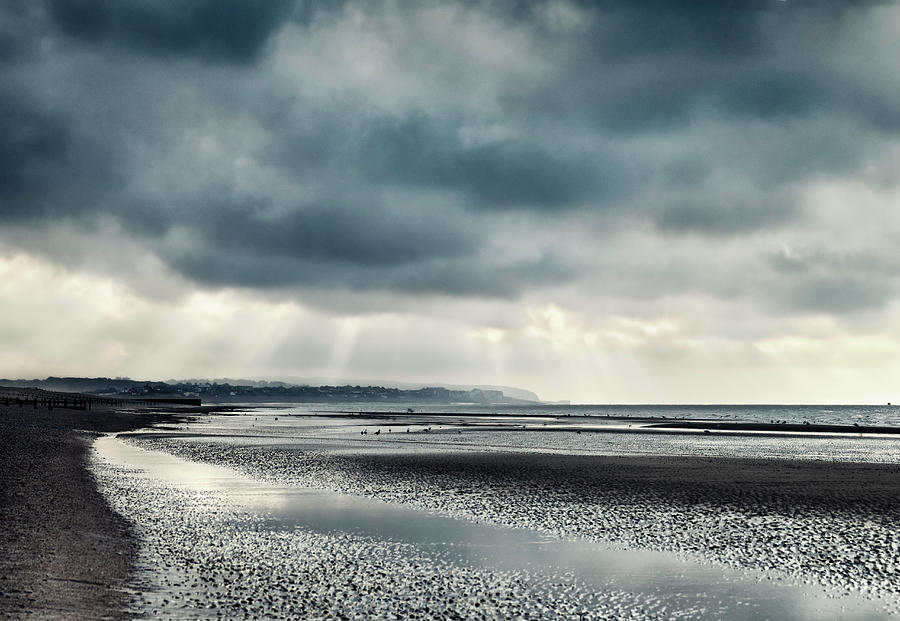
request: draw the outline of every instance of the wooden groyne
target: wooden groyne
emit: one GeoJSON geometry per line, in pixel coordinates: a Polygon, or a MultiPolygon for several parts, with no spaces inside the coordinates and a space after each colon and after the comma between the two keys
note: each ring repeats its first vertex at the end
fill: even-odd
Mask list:
{"type": "Polygon", "coordinates": [[[0,387],[0,403],[6,406],[31,407],[35,409],[39,407],[84,410],[91,410],[95,407],[121,407],[145,405],[178,405],[201,406],[201,398],[129,398],[109,397],[67,392],[51,391],[37,389],[0,387]]]}

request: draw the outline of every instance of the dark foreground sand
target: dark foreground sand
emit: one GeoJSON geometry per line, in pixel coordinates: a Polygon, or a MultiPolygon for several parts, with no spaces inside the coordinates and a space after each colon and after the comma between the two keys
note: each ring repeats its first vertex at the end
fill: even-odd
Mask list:
{"type": "Polygon", "coordinates": [[[154,422],[173,419],[171,415],[98,410],[33,409],[30,404],[26,407],[0,406],[0,574],[0,618],[95,619],[124,617],[123,606],[126,597],[121,589],[130,575],[137,548],[129,523],[110,509],[87,468],[86,460],[93,437],[98,433],[136,429],[154,422]]]}

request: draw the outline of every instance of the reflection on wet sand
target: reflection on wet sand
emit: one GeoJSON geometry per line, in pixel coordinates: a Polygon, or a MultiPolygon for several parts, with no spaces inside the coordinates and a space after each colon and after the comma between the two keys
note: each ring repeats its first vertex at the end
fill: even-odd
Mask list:
{"type": "MultiPolygon", "coordinates": [[[[109,486],[121,486],[121,465],[141,465],[161,494],[197,495],[220,502],[214,513],[191,513],[201,524],[228,514],[228,535],[241,542],[253,533],[251,548],[240,547],[240,559],[272,553],[267,563],[279,563],[263,540],[303,537],[308,550],[317,550],[339,536],[358,562],[386,559],[384,545],[407,561],[413,557],[430,571],[447,592],[440,614],[462,611],[449,603],[462,601],[452,581],[465,575],[465,584],[478,583],[486,606],[505,605],[507,613],[532,601],[552,602],[554,614],[536,608],[527,614],[545,617],[585,611],[590,616],[627,615],[698,618],[823,618],[839,612],[843,618],[878,618],[885,601],[866,604],[854,598],[828,599],[822,592],[756,582],[753,576],[707,564],[687,563],[671,554],[645,551],[649,548],[695,553],[718,549],[708,557],[736,565],[766,567],[784,553],[801,563],[773,576],[815,575],[802,556],[778,544],[815,516],[815,502],[790,514],[779,512],[765,492],[766,480],[762,466],[738,483],[747,496],[721,497],[722,469],[704,487],[701,463],[692,474],[684,464],[598,462],[596,457],[536,453],[511,445],[504,451],[475,451],[471,447],[437,448],[426,442],[413,448],[406,433],[359,440],[356,421],[329,422],[320,418],[263,420],[256,414],[252,429],[239,417],[193,425],[203,438],[129,438],[129,443],[179,454],[194,460],[189,464],[157,451],[142,451],[111,439],[104,450],[109,486]],[[196,462],[223,464],[270,483],[262,484],[225,468],[206,470],[196,462]],[[572,536],[617,542],[622,550],[565,539],[572,536]],[[522,527],[502,530],[472,520],[522,527]],[[413,510],[408,505],[440,511],[441,516],[413,510]],[[760,555],[762,564],[745,562],[760,555]],[[701,490],[690,499],[689,487],[701,490]],[[351,492],[355,497],[321,489],[351,492]]],[[[399,576],[368,586],[369,613],[419,601],[415,589],[390,604],[399,576]]],[[[409,434],[424,439],[497,434],[480,428],[456,434],[443,425],[432,434],[409,434]]],[[[818,540],[819,549],[840,548],[827,538],[829,524],[819,522],[807,538],[818,540]]],[[[835,584],[832,595],[854,585],[857,575],[823,575],[835,584]]],[[[297,606],[297,593],[265,593],[264,598],[297,606]]],[[[215,606],[232,605],[237,594],[219,586],[215,606]]],[[[184,594],[197,577],[174,578],[184,594]]],[[[871,593],[889,594],[890,579],[881,581],[871,593]]],[[[353,606],[334,591],[330,597],[334,606],[353,606]]],[[[192,592],[191,606],[201,606],[205,595],[192,592]]],[[[155,533],[172,547],[179,537],[155,533]]],[[[284,558],[286,576],[295,561],[284,558]]],[[[422,616],[437,617],[433,604],[422,616]]],[[[876,564],[891,560],[877,554],[876,564]]],[[[876,518],[881,507],[869,507],[876,518]]]]}

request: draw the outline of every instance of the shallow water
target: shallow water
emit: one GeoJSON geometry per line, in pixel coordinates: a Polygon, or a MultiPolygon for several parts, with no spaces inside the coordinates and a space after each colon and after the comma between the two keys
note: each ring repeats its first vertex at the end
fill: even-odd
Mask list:
{"type": "Polygon", "coordinates": [[[247,445],[303,445],[336,451],[353,450],[491,450],[619,455],[662,455],[819,460],[845,462],[900,463],[900,435],[866,435],[843,433],[761,432],[704,432],[648,428],[645,423],[601,418],[583,422],[576,418],[494,416],[487,414],[476,416],[431,418],[424,414],[377,419],[364,416],[337,416],[328,412],[311,412],[305,406],[280,409],[238,411],[228,416],[203,416],[182,429],[194,441],[228,442],[247,445]]]}
{"type": "MultiPolygon", "coordinates": [[[[783,420],[789,423],[834,424],[851,425],[900,426],[900,405],[877,405],[558,405],[542,405],[418,404],[386,404],[372,403],[350,404],[317,403],[303,404],[282,403],[277,405],[299,412],[332,412],[344,410],[359,411],[404,412],[411,406],[417,412],[434,412],[441,413],[464,412],[487,415],[498,414],[521,416],[567,417],[571,418],[588,417],[679,419],[705,419],[719,421],[766,423],[783,420]]],[[[264,404],[246,404],[249,409],[264,404]]]]}
{"type": "MultiPolygon", "coordinates": [[[[380,501],[319,490],[274,485],[254,481],[224,467],[187,461],[162,452],[141,449],[109,436],[95,442],[102,477],[137,476],[153,491],[152,502],[177,507],[181,492],[216,498],[213,510],[201,502],[180,512],[191,512],[191,529],[223,528],[223,515],[232,548],[228,562],[235,566],[259,564],[264,553],[267,561],[290,568],[293,558],[279,558],[260,541],[276,541],[285,536],[350,537],[374,550],[387,544],[408,559],[425,559],[449,572],[463,572],[486,582],[498,576],[527,576],[526,582],[516,587],[515,597],[557,601],[560,611],[571,599],[569,611],[585,612],[589,616],[617,616],[754,619],[775,618],[816,619],[826,618],[875,619],[887,616],[876,603],[852,598],[830,598],[815,590],[761,581],[762,576],[684,560],[672,554],[633,550],[613,550],[596,543],[562,541],[522,529],[500,528],[446,517],[380,501]]],[[[214,591],[214,610],[229,600],[240,602],[247,597],[245,584],[229,595],[227,579],[214,591]]],[[[159,561],[172,556],[150,554],[146,565],[147,574],[165,573],[159,561]]],[[[178,600],[157,593],[144,602],[158,610],[178,600]]],[[[258,596],[284,599],[291,593],[260,584],[258,596]]],[[[198,591],[187,610],[202,617],[207,607],[198,591]]],[[[159,539],[166,536],[154,517],[147,528],[159,539]]],[[[187,566],[179,588],[198,581],[187,566]]],[[[377,579],[370,587],[372,597],[380,597],[377,579]]],[[[140,484],[122,488],[139,495],[140,484]]],[[[554,616],[552,609],[538,616],[554,616]]],[[[280,610],[274,599],[269,605],[280,610]]]]}

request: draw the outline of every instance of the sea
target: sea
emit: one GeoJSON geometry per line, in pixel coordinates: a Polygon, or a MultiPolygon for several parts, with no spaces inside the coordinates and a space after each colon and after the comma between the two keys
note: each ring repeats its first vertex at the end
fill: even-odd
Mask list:
{"type": "Polygon", "coordinates": [[[632,405],[603,404],[597,405],[542,404],[530,405],[511,405],[503,404],[489,405],[466,403],[441,404],[377,403],[245,403],[241,404],[223,403],[221,405],[236,405],[248,408],[288,408],[300,412],[361,412],[406,413],[410,408],[416,413],[454,414],[458,413],[475,414],[484,416],[585,417],[621,419],[677,419],[707,421],[796,424],[900,427],[900,405],[781,405],[777,404],[679,405],[660,405],[654,404],[632,405]]]}

